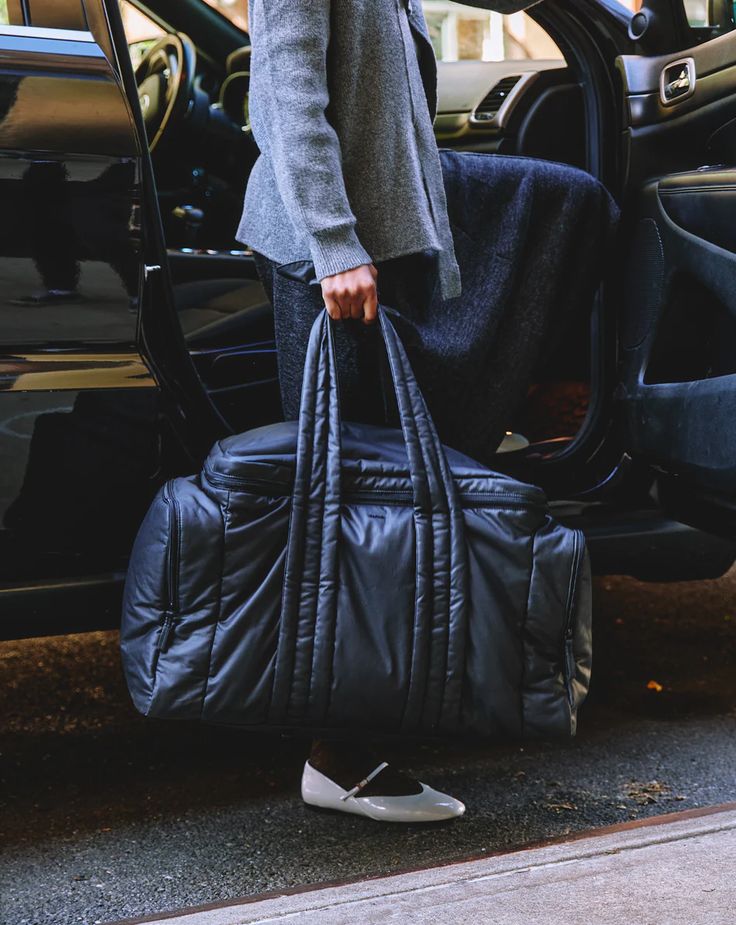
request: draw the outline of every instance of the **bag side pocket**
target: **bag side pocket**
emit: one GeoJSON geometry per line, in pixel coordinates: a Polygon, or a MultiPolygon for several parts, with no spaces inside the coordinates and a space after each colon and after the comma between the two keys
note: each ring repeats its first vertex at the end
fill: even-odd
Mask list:
{"type": "Polygon", "coordinates": [[[590,683],[592,660],[592,586],[589,556],[582,531],[576,530],[577,541],[570,581],[564,642],[563,667],[571,720],[571,734],[575,735],[578,709],[587,696],[590,683]]]}
{"type": "Polygon", "coordinates": [[[131,553],[124,587],[120,641],[122,662],[127,684],[135,707],[144,714],[148,714],[153,691],[159,654],[157,647],[167,607],[166,579],[169,550],[169,510],[162,487],[156,495],[138,531],[131,553]]]}
{"type": "Polygon", "coordinates": [[[168,507],[168,541],[164,583],[165,605],[156,642],[155,678],[148,715],[185,719],[200,718],[209,673],[213,639],[220,613],[221,583],[224,555],[224,521],[221,507],[201,490],[196,476],[167,483],[166,500],[168,507]]]}
{"type": "Polygon", "coordinates": [[[135,542],[126,579],[121,634],[121,651],[126,679],[136,708],[146,715],[193,719],[199,717],[208,674],[212,640],[219,613],[224,529],[221,507],[199,488],[196,477],[175,479],[160,490],[142,524],[135,542]]]}
{"type": "Polygon", "coordinates": [[[577,709],[587,693],[590,674],[590,574],[584,538],[581,532],[562,527],[550,517],[535,535],[527,611],[522,637],[524,656],[524,671],[521,694],[525,735],[561,735],[570,736],[575,734],[577,709]]]}

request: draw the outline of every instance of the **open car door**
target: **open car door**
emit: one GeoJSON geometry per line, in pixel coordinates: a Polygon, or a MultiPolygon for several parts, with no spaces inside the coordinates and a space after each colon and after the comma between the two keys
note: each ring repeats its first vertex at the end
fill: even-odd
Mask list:
{"type": "Polygon", "coordinates": [[[22,612],[22,601],[40,586],[54,586],[60,619],[94,608],[97,592],[119,581],[133,536],[166,464],[167,435],[178,431],[177,446],[209,445],[217,429],[217,420],[193,369],[171,310],[166,261],[141,114],[129,104],[135,89],[129,60],[115,54],[124,38],[117,3],[92,0],[9,0],[0,4],[0,470],[0,583],[6,591],[4,612],[22,612]]]}
{"type": "MultiPolygon", "coordinates": [[[[626,103],[625,156],[627,162],[628,254],[621,301],[622,377],[619,390],[626,438],[632,456],[650,463],[658,471],[656,488],[661,504],[680,520],[732,536],[736,529],[736,224],[736,35],[731,4],[718,4],[723,20],[719,27],[686,30],[693,46],[664,55],[625,55],[618,60],[626,103]],[[701,38],[721,31],[720,35],[695,44],[701,38]]],[[[671,0],[674,22],[685,17],[682,0],[671,0]]]]}

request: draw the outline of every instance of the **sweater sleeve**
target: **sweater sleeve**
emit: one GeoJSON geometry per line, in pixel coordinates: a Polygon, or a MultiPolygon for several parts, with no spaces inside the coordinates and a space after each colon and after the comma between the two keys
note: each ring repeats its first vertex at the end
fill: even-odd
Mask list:
{"type": "Polygon", "coordinates": [[[268,100],[269,111],[258,126],[257,143],[267,151],[272,161],[279,192],[292,222],[308,238],[317,280],[373,261],[358,239],[355,218],[349,202],[344,180],[339,139],[326,114],[329,98],[327,79],[327,51],[330,35],[330,11],[332,0],[255,0],[251,6],[250,34],[254,51],[251,81],[261,80],[264,100],[268,100]]]}

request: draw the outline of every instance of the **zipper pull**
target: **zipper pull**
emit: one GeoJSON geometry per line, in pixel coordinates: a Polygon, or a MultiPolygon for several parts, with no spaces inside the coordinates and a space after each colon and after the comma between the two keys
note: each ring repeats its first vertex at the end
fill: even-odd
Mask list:
{"type": "Polygon", "coordinates": [[[158,652],[165,651],[168,645],[171,633],[173,629],[175,618],[174,614],[170,612],[165,612],[164,619],[160,631],[155,644],[155,650],[158,652]]]}

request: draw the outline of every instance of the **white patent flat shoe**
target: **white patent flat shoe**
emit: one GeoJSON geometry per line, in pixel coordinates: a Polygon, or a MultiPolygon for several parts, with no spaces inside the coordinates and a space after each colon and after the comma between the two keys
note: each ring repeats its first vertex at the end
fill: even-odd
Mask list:
{"type": "Polygon", "coordinates": [[[345,790],[325,775],[318,771],[307,761],[304,767],[301,784],[301,792],[304,802],[311,806],[355,814],[379,821],[408,823],[435,822],[456,818],[464,814],[465,806],[461,801],[423,784],[421,793],[397,796],[360,796],[360,791],[387,766],[386,762],[381,764],[351,790],[345,790]]]}

